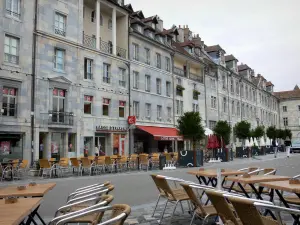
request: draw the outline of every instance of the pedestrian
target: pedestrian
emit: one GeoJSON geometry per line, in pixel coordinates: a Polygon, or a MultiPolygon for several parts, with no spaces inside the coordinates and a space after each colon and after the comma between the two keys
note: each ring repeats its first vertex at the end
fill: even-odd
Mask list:
{"type": "Polygon", "coordinates": [[[97,145],[95,145],[94,152],[95,154],[99,154],[99,149],[97,145]]]}
{"type": "Polygon", "coordinates": [[[290,154],[290,151],[291,141],[289,137],[286,137],[286,139],[284,143],[286,147],[287,158],[289,158],[290,154]]]}
{"type": "Polygon", "coordinates": [[[278,150],[275,138],[272,140],[272,145],[274,153],[274,158],[277,158],[277,152],[278,150]]]}

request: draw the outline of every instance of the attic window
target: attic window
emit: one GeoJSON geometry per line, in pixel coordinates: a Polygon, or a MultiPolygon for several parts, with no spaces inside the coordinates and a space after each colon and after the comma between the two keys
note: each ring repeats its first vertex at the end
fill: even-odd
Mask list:
{"type": "Polygon", "coordinates": [[[142,27],[139,25],[137,25],[137,29],[141,34],[142,32],[142,27]]]}

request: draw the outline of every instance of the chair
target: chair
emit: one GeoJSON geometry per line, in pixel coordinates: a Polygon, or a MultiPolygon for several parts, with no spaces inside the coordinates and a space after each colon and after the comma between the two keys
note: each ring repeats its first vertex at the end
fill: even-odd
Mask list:
{"type": "MultiPolygon", "coordinates": [[[[131,210],[130,206],[123,204],[115,204],[115,205],[103,207],[93,207],[93,206],[86,209],[81,210],[71,214],[71,215],[68,214],[56,223],[56,225],[61,225],[72,222],[75,219],[92,214],[96,213],[100,215],[104,215],[102,214],[109,210],[112,212],[110,218],[106,221],[104,221],[97,225],[105,225],[110,224],[119,225],[123,225],[126,219],[131,212],[131,210]]],[[[94,223],[91,224],[94,225],[94,223]]]]}
{"type": "MultiPolygon", "coordinates": [[[[285,201],[289,204],[293,204],[299,207],[300,203],[300,200],[298,196],[284,196],[285,201]]],[[[297,175],[291,178],[294,179],[298,179],[300,176],[300,174],[297,175]]],[[[283,194],[283,190],[282,193],[280,194],[283,194]]]]}
{"type": "Polygon", "coordinates": [[[178,159],[178,152],[174,152],[173,154],[174,154],[172,158],[172,163],[175,167],[177,165],[178,159]]]}
{"type": "Polygon", "coordinates": [[[55,172],[57,171],[61,171],[60,168],[57,167],[56,164],[55,164],[51,166],[49,161],[46,159],[39,159],[40,168],[40,172],[38,173],[42,173],[41,176],[43,177],[45,175],[49,175],[51,179],[52,175],[52,172],[55,171],[55,172]]]}
{"type": "Polygon", "coordinates": [[[136,169],[137,167],[136,163],[137,164],[138,155],[136,154],[131,154],[129,158],[129,168],[132,169],[136,169]]]}
{"type": "Polygon", "coordinates": [[[81,174],[81,165],[78,159],[76,158],[70,158],[71,164],[71,168],[74,174],[75,169],[76,170],[77,170],[78,175],[81,174]]]}
{"type": "Polygon", "coordinates": [[[82,190],[86,190],[100,186],[101,187],[108,186],[110,183],[110,181],[107,181],[103,183],[98,183],[91,185],[86,186],[76,189],[75,192],[82,191],[82,190]]]}
{"type": "Polygon", "coordinates": [[[94,162],[95,158],[95,156],[90,156],[86,157],[91,161],[89,162],[94,162]]]}
{"type": "Polygon", "coordinates": [[[22,161],[19,166],[16,172],[16,175],[17,179],[21,179],[21,178],[26,176],[28,173],[28,171],[29,167],[28,169],[29,164],[28,160],[22,160],[22,161]]]}
{"type": "Polygon", "coordinates": [[[120,156],[122,157],[118,160],[117,161],[117,168],[119,171],[123,171],[128,169],[128,157],[126,156],[120,156]]]}
{"type": "Polygon", "coordinates": [[[93,171],[95,168],[95,164],[93,163],[91,163],[90,159],[86,157],[82,157],[84,158],[81,158],[81,175],[82,177],[82,173],[86,170],[90,171],[89,172],[90,177],[91,176],[93,172],[93,171]]]}
{"type": "Polygon", "coordinates": [[[206,221],[209,217],[216,216],[218,215],[216,210],[213,205],[210,205],[206,206],[202,205],[201,201],[199,200],[194,192],[193,188],[188,184],[184,183],[181,183],[181,185],[184,189],[189,197],[194,207],[194,212],[191,220],[190,225],[192,225],[195,217],[196,216],[202,219],[202,224],[204,225],[206,221]]]}
{"type": "Polygon", "coordinates": [[[171,164],[172,162],[172,158],[170,153],[164,153],[164,154],[166,157],[166,162],[167,164],[171,164]]]}
{"type": "MultiPolygon", "coordinates": [[[[175,205],[172,212],[170,220],[170,224],[172,221],[172,219],[177,206],[177,205],[183,201],[187,201],[187,203],[190,199],[188,195],[184,192],[174,192],[170,187],[165,177],[157,176],[156,175],[156,180],[158,187],[162,189],[164,192],[166,196],[167,200],[163,211],[160,219],[160,223],[158,224],[161,224],[168,202],[175,202],[175,205]]],[[[183,207],[182,210],[183,212],[183,207]]]]}
{"type": "Polygon", "coordinates": [[[105,168],[107,171],[112,173],[115,168],[115,164],[113,160],[112,160],[110,156],[105,156],[105,168]]]}
{"type": "Polygon", "coordinates": [[[60,160],[58,164],[59,168],[61,169],[62,173],[65,172],[69,172],[69,159],[67,158],[60,158],[60,160]]]}
{"type": "Polygon", "coordinates": [[[151,162],[151,168],[158,168],[159,166],[159,158],[160,154],[158,153],[153,153],[150,160],[151,162]]]}
{"type": "Polygon", "coordinates": [[[139,164],[140,169],[143,169],[143,166],[146,167],[147,172],[149,168],[149,155],[147,154],[140,154],[139,156],[139,160],[140,166],[139,164]]]}
{"type": "Polygon", "coordinates": [[[98,156],[97,161],[95,161],[96,172],[97,174],[103,172],[105,172],[105,156],[98,156]]]}

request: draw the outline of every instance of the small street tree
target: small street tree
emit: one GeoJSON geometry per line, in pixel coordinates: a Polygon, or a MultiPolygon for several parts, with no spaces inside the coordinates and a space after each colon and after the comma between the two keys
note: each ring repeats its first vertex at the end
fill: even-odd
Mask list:
{"type": "Polygon", "coordinates": [[[271,126],[267,128],[266,133],[267,137],[270,139],[275,139],[277,137],[277,133],[276,128],[275,126],[271,126]]]}
{"type": "Polygon", "coordinates": [[[257,126],[253,131],[253,137],[258,139],[259,138],[263,137],[265,135],[264,126],[257,126]]]}
{"type": "Polygon", "coordinates": [[[234,133],[237,138],[244,140],[250,137],[251,135],[251,124],[249,122],[245,121],[240,121],[242,122],[238,122],[235,126],[234,129],[234,133]]]}
{"type": "Polygon", "coordinates": [[[284,136],[285,140],[288,136],[291,141],[292,137],[292,133],[290,129],[286,129],[284,130],[285,134],[285,138],[284,136]]]}
{"type": "Polygon", "coordinates": [[[285,137],[285,131],[281,129],[277,129],[276,132],[276,137],[279,139],[284,139],[285,137]]]}
{"type": "Polygon", "coordinates": [[[216,134],[218,138],[223,140],[226,146],[227,145],[230,143],[231,127],[227,121],[218,121],[214,129],[213,130],[215,134],[216,134]]]}

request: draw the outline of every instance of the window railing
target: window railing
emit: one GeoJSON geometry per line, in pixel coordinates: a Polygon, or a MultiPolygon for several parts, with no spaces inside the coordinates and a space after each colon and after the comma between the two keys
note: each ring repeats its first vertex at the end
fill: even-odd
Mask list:
{"type": "Polygon", "coordinates": [[[5,54],[5,62],[11,63],[14,64],[19,64],[19,56],[14,55],[6,53],[5,54]]]}
{"type": "Polygon", "coordinates": [[[126,85],[126,81],[120,80],[119,81],[119,85],[123,87],[127,86],[126,85]]]}
{"type": "Polygon", "coordinates": [[[116,52],[117,50],[117,56],[121,57],[122,58],[126,58],[124,59],[128,58],[126,56],[126,52],[128,52],[124,49],[117,46],[116,52]]]}
{"type": "Polygon", "coordinates": [[[112,54],[112,49],[113,47],[112,43],[108,42],[106,42],[100,39],[100,50],[107,53],[112,54]]]}
{"type": "Polygon", "coordinates": [[[110,77],[103,77],[103,82],[106,83],[110,84],[110,77]]]}
{"type": "Polygon", "coordinates": [[[65,36],[66,33],[65,30],[63,30],[57,27],[55,27],[55,34],[62,35],[60,36],[65,36]]]}
{"type": "Polygon", "coordinates": [[[21,17],[20,13],[12,11],[8,9],[6,9],[6,13],[9,15],[14,17],[20,19],[20,15],[21,17]]]}
{"type": "Polygon", "coordinates": [[[84,77],[84,79],[92,79],[93,78],[93,74],[88,72],[85,72],[84,77]]]}
{"type": "Polygon", "coordinates": [[[96,49],[96,38],[94,37],[89,36],[84,34],[84,31],[83,34],[83,45],[88,47],[96,49]]]}
{"type": "Polygon", "coordinates": [[[190,79],[197,81],[201,83],[203,83],[203,76],[202,75],[198,75],[191,73],[190,74],[190,79]]]}
{"type": "Polygon", "coordinates": [[[74,123],[74,113],[72,112],[63,112],[49,111],[48,116],[49,116],[48,123],[48,124],[55,125],[65,125],[72,126],[74,123]]]}
{"type": "Polygon", "coordinates": [[[186,77],[186,74],[184,70],[177,67],[174,67],[174,74],[181,76],[186,77]]]}

